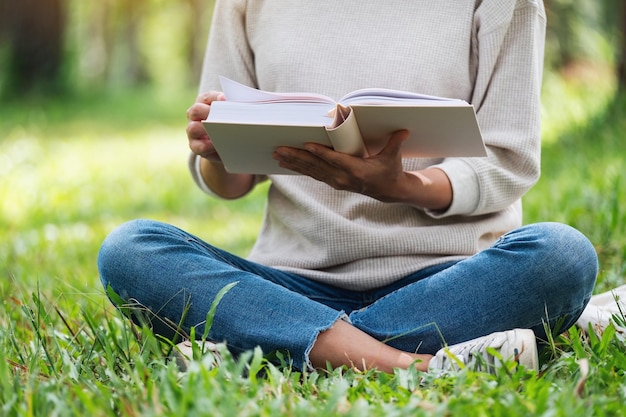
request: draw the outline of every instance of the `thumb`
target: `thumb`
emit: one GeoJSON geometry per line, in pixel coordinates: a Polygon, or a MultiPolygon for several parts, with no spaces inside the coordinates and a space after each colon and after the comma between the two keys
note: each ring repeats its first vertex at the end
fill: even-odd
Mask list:
{"type": "Polygon", "coordinates": [[[396,155],[400,154],[400,150],[403,143],[408,139],[409,135],[409,130],[400,130],[393,133],[390,137],[387,143],[384,148],[379,155],[396,155]]]}

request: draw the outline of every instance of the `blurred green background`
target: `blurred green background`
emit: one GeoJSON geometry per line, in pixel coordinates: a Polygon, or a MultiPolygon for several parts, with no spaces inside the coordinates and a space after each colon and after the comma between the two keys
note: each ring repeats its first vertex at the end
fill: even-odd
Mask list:
{"type": "Polygon", "coordinates": [[[199,73],[214,2],[210,0],[105,0],[100,1],[66,0],[0,0],[0,89],[4,96],[18,97],[28,93],[63,94],[90,91],[145,87],[175,89],[185,88],[195,83],[199,73]]]}
{"type": "MultiPolygon", "coordinates": [[[[76,289],[76,294],[97,293],[97,301],[103,300],[94,263],[100,242],[112,228],[131,218],[148,217],[172,223],[235,253],[245,255],[255,240],[264,204],[264,186],[240,201],[228,202],[205,197],[193,184],[187,171],[186,109],[194,101],[214,0],[0,0],[0,279],[0,295],[32,290],[37,285],[43,292],[66,295],[76,289]]],[[[525,222],[552,220],[569,223],[585,232],[596,245],[603,265],[600,290],[621,283],[626,272],[626,182],[621,180],[626,152],[623,137],[626,109],[621,92],[626,81],[624,66],[626,11],[624,0],[547,0],[548,27],[543,98],[544,159],[542,179],[525,198],[525,222]]],[[[70,307],[85,297],[68,297],[70,307]]]]}
{"type": "MultiPolygon", "coordinates": [[[[0,0],[0,91],[3,96],[19,97],[29,93],[64,94],[105,89],[112,90],[139,87],[178,89],[194,86],[198,78],[214,0],[104,0],[91,2],[82,0],[0,0]]],[[[548,70],[569,71],[589,70],[588,66],[581,68],[581,62],[605,63],[621,74],[619,79],[624,82],[623,53],[626,22],[624,0],[546,0],[549,27],[547,41],[546,61],[548,70]]]]}
{"type": "MultiPolygon", "coordinates": [[[[333,406],[364,416],[368,401],[372,415],[420,415],[421,403],[442,411],[450,403],[453,415],[488,415],[512,404],[517,410],[505,415],[528,415],[531,409],[542,415],[617,415],[611,411],[624,406],[624,338],[608,331],[600,342],[572,333],[571,342],[560,338],[551,355],[555,358],[537,380],[503,373],[497,380],[470,377],[444,381],[424,394],[394,387],[405,385],[380,377],[345,380],[301,377],[295,372],[288,380],[269,371],[267,383],[257,384],[254,370],[246,380],[229,365],[183,380],[148,333],[129,327],[109,302],[99,282],[96,259],[101,242],[114,227],[129,219],[144,217],[172,223],[234,253],[245,255],[253,244],[261,222],[266,184],[236,202],[204,196],[191,180],[187,167],[186,110],[195,99],[203,52],[211,21],[214,0],[0,0],[0,412],[1,416],[76,415],[280,415],[335,415],[333,406]],[[592,371],[584,389],[588,395],[575,401],[583,390],[578,382],[579,358],[589,359],[592,371]]],[[[626,283],[626,140],[625,0],[546,0],[548,27],[542,108],[543,123],[542,178],[524,198],[524,222],[557,221],[571,224],[591,238],[601,261],[596,293],[626,283]]]]}
{"type": "MultiPolygon", "coordinates": [[[[194,101],[214,0],[0,0],[0,416],[54,415],[240,415],[242,410],[270,410],[262,415],[278,415],[275,409],[294,411],[288,415],[329,415],[334,403],[349,410],[341,386],[357,388],[351,415],[366,415],[363,406],[386,411],[371,415],[402,415],[402,405],[417,404],[418,409],[406,408],[411,415],[420,414],[419,405],[433,400],[442,411],[450,402],[461,415],[485,415],[514,404],[518,409],[506,415],[528,415],[531,409],[542,415],[617,415],[611,411],[623,406],[625,357],[623,339],[607,332],[601,341],[582,342],[574,333],[570,343],[560,339],[552,355],[557,358],[537,380],[502,374],[496,385],[492,379],[461,378],[435,385],[430,395],[401,389],[387,404],[379,399],[396,390],[382,378],[357,378],[350,382],[320,379],[269,377],[270,384],[256,384],[254,374],[243,382],[237,373],[207,374],[179,382],[181,378],[149,336],[139,337],[109,302],[99,282],[96,259],[101,242],[114,227],[132,218],[145,217],[172,223],[240,256],[247,254],[259,230],[267,186],[259,186],[249,195],[233,202],[207,197],[193,184],[187,169],[186,109],[194,101]],[[589,358],[592,371],[586,386],[588,397],[577,399],[573,390],[578,376],[578,358],[589,358]]],[[[597,251],[601,264],[596,293],[626,283],[626,140],[626,73],[625,66],[626,0],[547,0],[548,27],[542,108],[543,123],[542,178],[524,198],[524,222],[558,221],[570,224],[589,236],[597,251]]]]}

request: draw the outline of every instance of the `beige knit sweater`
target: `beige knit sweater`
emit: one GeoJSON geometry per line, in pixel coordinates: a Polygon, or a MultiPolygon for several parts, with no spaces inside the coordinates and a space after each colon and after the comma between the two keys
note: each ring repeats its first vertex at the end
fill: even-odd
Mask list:
{"type": "MultiPolygon", "coordinates": [[[[200,90],[219,89],[218,75],[223,75],[248,85],[270,91],[316,92],[337,98],[357,88],[382,87],[460,98],[474,104],[489,154],[488,158],[405,159],[405,169],[412,171],[435,165],[448,174],[453,188],[453,203],[446,212],[430,212],[399,204],[384,203],[358,194],[336,190],[305,176],[271,176],[267,207],[260,235],[248,259],[355,291],[381,287],[424,267],[470,256],[492,244],[502,234],[521,225],[521,197],[538,180],[540,165],[540,96],[546,15],[541,0],[388,0],[383,2],[372,0],[217,0],[200,90]]],[[[199,176],[194,155],[189,162],[194,180],[203,190],[210,192],[199,176]]]]}

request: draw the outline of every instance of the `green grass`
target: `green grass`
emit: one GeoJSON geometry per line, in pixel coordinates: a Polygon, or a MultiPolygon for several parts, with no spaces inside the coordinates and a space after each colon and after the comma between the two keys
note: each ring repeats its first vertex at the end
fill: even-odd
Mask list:
{"type": "MultiPolygon", "coordinates": [[[[130,92],[114,96],[75,97],[67,100],[28,100],[0,104],[0,297],[0,416],[135,416],[140,415],[203,416],[325,416],[342,415],[365,416],[464,415],[479,416],[544,415],[557,416],[626,415],[626,343],[612,331],[587,337],[575,329],[557,338],[543,357],[540,374],[503,370],[495,376],[464,371],[452,377],[438,378],[413,371],[397,371],[395,375],[347,370],[302,373],[268,364],[257,350],[235,362],[227,353],[221,366],[216,368],[195,364],[183,375],[166,358],[169,348],[144,329],[132,327],[108,302],[98,280],[95,259],[101,241],[112,228],[130,218],[147,217],[173,223],[238,254],[245,254],[253,244],[263,208],[263,186],[246,198],[231,203],[208,198],[193,186],[186,169],[185,110],[194,97],[193,91],[167,95],[144,92],[130,92]],[[582,360],[591,366],[586,378],[582,360]]],[[[545,138],[542,179],[525,199],[525,222],[548,220],[567,222],[586,233],[596,246],[601,262],[598,292],[622,284],[626,273],[626,180],[622,180],[625,159],[626,101],[609,101],[610,86],[588,88],[547,77],[544,102],[545,138]]]]}

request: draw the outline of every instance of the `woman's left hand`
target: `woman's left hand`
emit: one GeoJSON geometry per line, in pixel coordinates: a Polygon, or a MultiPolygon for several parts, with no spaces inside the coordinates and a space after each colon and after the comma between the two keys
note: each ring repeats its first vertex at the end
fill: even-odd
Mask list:
{"type": "Polygon", "coordinates": [[[278,161],[280,166],[311,177],[323,182],[335,189],[354,192],[369,196],[383,202],[394,202],[410,204],[421,208],[438,209],[445,209],[451,203],[451,187],[446,174],[436,168],[419,172],[406,172],[403,168],[400,150],[403,142],[408,138],[409,132],[404,130],[393,133],[384,149],[377,154],[362,158],[338,152],[322,145],[311,143],[305,145],[305,149],[286,147],[278,147],[272,156],[278,161]]]}
{"type": "Polygon", "coordinates": [[[360,193],[384,201],[388,201],[393,198],[390,194],[395,186],[404,179],[405,174],[403,170],[400,152],[401,145],[408,136],[408,131],[399,131],[392,135],[384,149],[376,155],[362,158],[335,151],[325,146],[313,143],[305,144],[305,150],[287,147],[277,148],[274,154],[274,158],[279,161],[280,166],[314,178],[327,184],[335,189],[360,193]]]}

